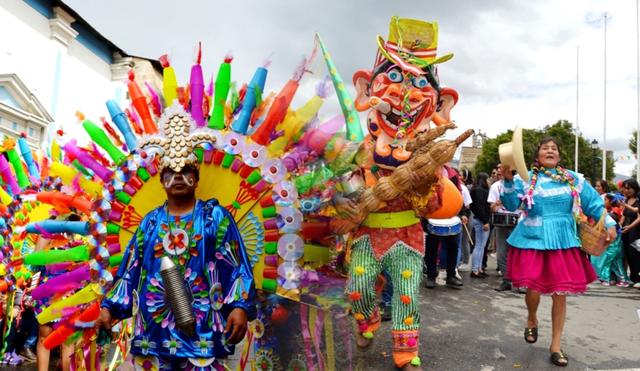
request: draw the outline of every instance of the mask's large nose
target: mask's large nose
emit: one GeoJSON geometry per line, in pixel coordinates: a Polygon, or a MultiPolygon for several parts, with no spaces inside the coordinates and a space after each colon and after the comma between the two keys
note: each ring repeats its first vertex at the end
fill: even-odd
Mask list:
{"type": "Polygon", "coordinates": [[[389,85],[386,91],[386,96],[394,98],[401,99],[402,95],[401,86],[398,84],[392,84],[390,85],[389,85]]]}

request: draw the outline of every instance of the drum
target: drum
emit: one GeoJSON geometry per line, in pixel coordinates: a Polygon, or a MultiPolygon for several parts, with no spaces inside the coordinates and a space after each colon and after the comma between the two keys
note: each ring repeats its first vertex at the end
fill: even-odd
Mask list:
{"type": "Polygon", "coordinates": [[[459,217],[455,216],[455,217],[447,219],[428,219],[428,233],[433,235],[444,236],[455,235],[461,232],[461,221],[459,217]]]}
{"type": "Polygon", "coordinates": [[[491,224],[498,227],[507,227],[512,228],[516,226],[518,222],[519,215],[515,213],[491,213],[491,224]]]}

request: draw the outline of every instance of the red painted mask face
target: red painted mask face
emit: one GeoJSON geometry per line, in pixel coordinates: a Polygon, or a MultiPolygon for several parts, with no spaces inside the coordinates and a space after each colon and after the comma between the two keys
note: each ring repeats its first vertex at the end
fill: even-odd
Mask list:
{"type": "Polygon", "coordinates": [[[437,104],[437,93],[430,85],[425,75],[415,77],[405,73],[398,67],[392,67],[386,72],[378,74],[372,82],[370,88],[370,96],[379,98],[383,102],[376,110],[378,124],[381,125],[375,133],[370,131],[372,135],[377,136],[381,128],[390,138],[395,138],[398,126],[402,119],[402,111],[406,103],[404,98],[408,94],[409,113],[411,117],[406,128],[407,135],[411,135],[424,119],[429,117],[433,114],[437,104]],[[405,80],[411,77],[411,81],[405,80]]]}

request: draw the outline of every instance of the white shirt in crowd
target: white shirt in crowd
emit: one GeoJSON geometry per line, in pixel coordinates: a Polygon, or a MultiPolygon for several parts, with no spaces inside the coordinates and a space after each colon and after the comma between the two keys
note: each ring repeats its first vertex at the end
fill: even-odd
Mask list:
{"type": "Polygon", "coordinates": [[[466,186],[463,185],[461,188],[462,190],[463,201],[464,207],[465,207],[469,206],[472,202],[472,199],[470,195],[469,191],[466,186]]]}

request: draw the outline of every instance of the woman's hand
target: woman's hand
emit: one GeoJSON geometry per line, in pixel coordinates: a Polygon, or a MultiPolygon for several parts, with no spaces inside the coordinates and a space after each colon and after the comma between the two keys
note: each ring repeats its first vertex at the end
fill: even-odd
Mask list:
{"type": "Polygon", "coordinates": [[[511,171],[510,166],[506,164],[502,164],[500,166],[501,168],[501,172],[502,176],[505,181],[510,182],[513,180],[513,175],[511,171]]]}
{"type": "Polygon", "coordinates": [[[622,230],[621,230],[623,234],[625,234],[629,232],[631,230],[630,226],[626,226],[622,227],[622,230]]]}
{"type": "Polygon", "coordinates": [[[483,231],[489,231],[489,224],[487,223],[485,224],[483,224],[483,231]]]}

